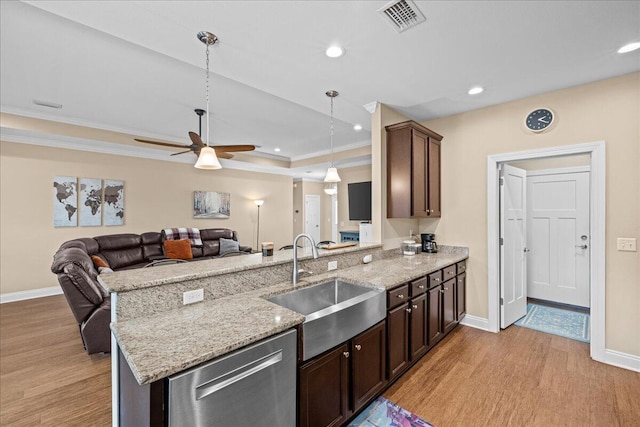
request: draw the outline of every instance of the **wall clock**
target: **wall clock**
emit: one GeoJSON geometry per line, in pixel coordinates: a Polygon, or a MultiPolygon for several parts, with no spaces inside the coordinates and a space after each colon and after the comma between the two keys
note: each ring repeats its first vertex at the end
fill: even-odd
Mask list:
{"type": "Polygon", "coordinates": [[[527,128],[531,131],[536,132],[540,132],[549,127],[552,123],[554,119],[554,114],[550,109],[546,108],[539,108],[530,112],[525,119],[525,124],[527,128]]]}

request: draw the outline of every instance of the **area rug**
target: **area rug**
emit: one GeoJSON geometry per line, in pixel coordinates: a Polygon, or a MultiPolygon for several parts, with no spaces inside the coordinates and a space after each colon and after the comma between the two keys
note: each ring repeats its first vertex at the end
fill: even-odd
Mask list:
{"type": "Polygon", "coordinates": [[[379,397],[374,401],[359,415],[347,426],[350,427],[433,427],[433,425],[425,421],[421,418],[404,409],[396,404],[382,397],[379,397]]]}
{"type": "Polygon", "coordinates": [[[584,342],[590,343],[589,314],[529,303],[527,306],[527,315],[516,322],[515,325],[524,327],[584,342]]]}

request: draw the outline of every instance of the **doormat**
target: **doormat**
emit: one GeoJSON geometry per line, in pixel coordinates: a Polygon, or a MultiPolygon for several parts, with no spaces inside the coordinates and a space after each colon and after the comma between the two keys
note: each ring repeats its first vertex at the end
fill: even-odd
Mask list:
{"type": "Polygon", "coordinates": [[[527,306],[527,315],[516,322],[515,325],[524,327],[588,343],[590,342],[590,323],[589,314],[551,307],[529,303],[527,306]]]}
{"type": "Polygon", "coordinates": [[[374,401],[347,426],[350,427],[434,427],[433,425],[425,421],[421,418],[404,409],[396,404],[382,397],[379,397],[374,401]]]}

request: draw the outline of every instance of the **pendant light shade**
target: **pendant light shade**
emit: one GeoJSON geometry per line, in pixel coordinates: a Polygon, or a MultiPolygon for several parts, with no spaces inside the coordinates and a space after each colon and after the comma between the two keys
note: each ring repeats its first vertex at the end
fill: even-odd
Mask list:
{"type": "Polygon", "coordinates": [[[334,167],[329,167],[327,171],[327,173],[324,179],[324,182],[333,183],[340,182],[341,180],[338,173],[336,168],[334,167]]]}
{"type": "Polygon", "coordinates": [[[195,168],[208,170],[221,169],[222,167],[213,148],[206,146],[201,149],[198,159],[195,165],[195,168]]]}
{"type": "Polygon", "coordinates": [[[202,31],[197,34],[198,39],[206,46],[206,112],[207,110],[206,146],[201,148],[198,159],[194,167],[200,169],[211,170],[220,169],[222,168],[215,151],[212,147],[209,146],[209,66],[209,46],[215,44],[218,40],[214,34],[204,31],[202,31]]]}
{"type": "Polygon", "coordinates": [[[332,196],[333,195],[337,194],[338,190],[337,187],[337,183],[328,183],[327,185],[326,183],[324,190],[325,194],[332,196]]]}
{"type": "MultiPolygon", "coordinates": [[[[336,168],[333,163],[333,136],[334,132],[333,119],[333,99],[340,94],[334,90],[330,90],[325,93],[331,100],[331,120],[330,133],[331,155],[331,162],[326,175],[323,182],[330,183],[336,183],[341,181],[336,168]]],[[[328,194],[332,194],[327,192],[326,188],[325,191],[328,194]]]]}

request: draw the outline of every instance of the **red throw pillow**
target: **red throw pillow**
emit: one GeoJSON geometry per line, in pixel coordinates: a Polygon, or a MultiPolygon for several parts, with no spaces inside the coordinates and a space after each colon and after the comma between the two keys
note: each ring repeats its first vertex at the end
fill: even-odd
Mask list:
{"type": "Polygon", "coordinates": [[[163,243],[165,255],[171,259],[183,259],[185,260],[194,258],[191,249],[191,244],[189,240],[167,240],[163,243]]]}
{"type": "Polygon", "coordinates": [[[92,255],[91,258],[96,268],[100,268],[101,267],[106,268],[110,268],[109,264],[100,257],[96,255],[92,255]]]}

